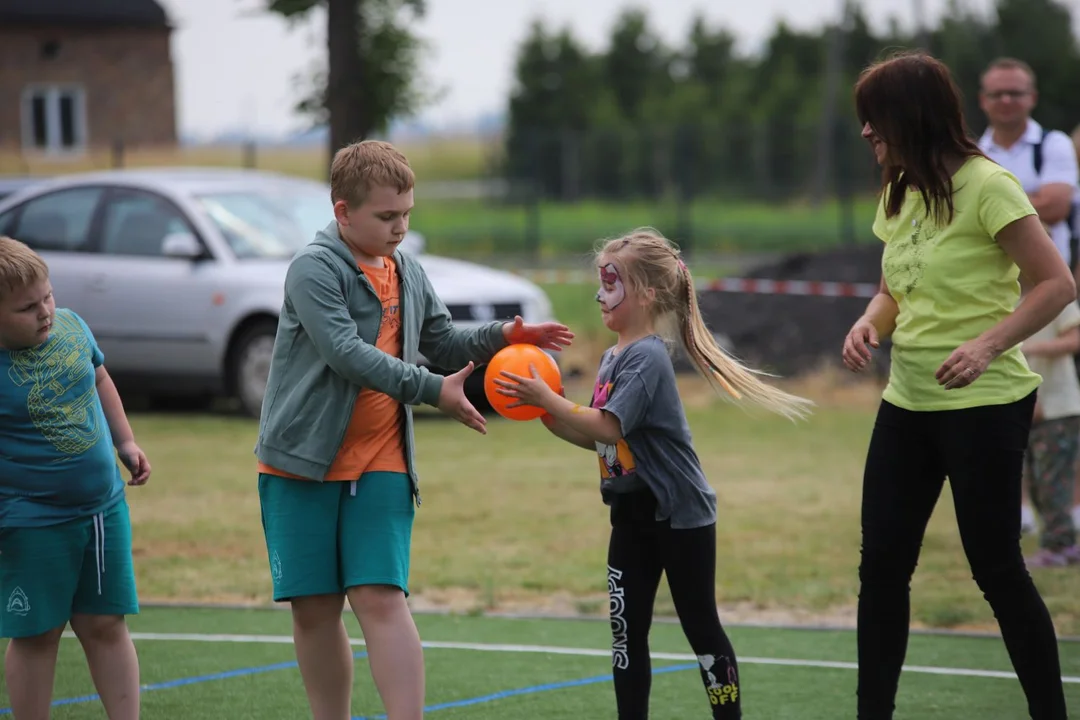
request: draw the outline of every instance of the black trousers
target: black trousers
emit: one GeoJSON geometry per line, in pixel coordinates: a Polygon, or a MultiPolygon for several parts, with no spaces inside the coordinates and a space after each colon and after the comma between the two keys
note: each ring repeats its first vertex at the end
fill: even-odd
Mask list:
{"type": "Polygon", "coordinates": [[[681,626],[698,661],[714,719],[741,719],[741,691],[735,654],[718,616],[715,594],[716,524],[689,530],[672,530],[669,523],[654,521],[656,502],[650,491],[615,498],[612,510],[612,527],[608,556],[608,585],[613,646],[613,673],[619,720],[643,720],[647,718],[651,681],[651,668],[648,639],[661,572],[665,572],[681,626]]]}
{"type": "Polygon", "coordinates": [[[1067,717],[1055,631],[1048,612],[1024,564],[1020,544],[1021,475],[1035,400],[1035,394],[1011,404],[941,412],[910,412],[883,401],[876,420],[866,462],[862,497],[862,548],[858,613],[858,720],[887,720],[893,717],[898,681],[908,645],[910,582],[918,560],[925,529],[948,475],[961,539],[974,579],[992,608],[1034,720],[1063,720],[1067,717]]]}

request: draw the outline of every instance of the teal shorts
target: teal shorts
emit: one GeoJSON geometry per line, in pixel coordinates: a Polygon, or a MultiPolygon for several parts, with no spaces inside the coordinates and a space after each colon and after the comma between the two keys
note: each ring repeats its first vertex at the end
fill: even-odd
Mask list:
{"type": "Polygon", "coordinates": [[[132,558],[132,540],[130,518],[126,498],[100,514],[51,526],[7,528],[0,533],[0,638],[19,638],[36,636],[65,625],[74,614],[101,615],[131,615],[139,612],[132,558]]]}
{"type": "Polygon", "coordinates": [[[363,474],[356,482],[342,481],[320,482],[288,479],[273,475],[259,474],[259,490],[262,518],[273,586],[273,600],[279,602],[305,596],[344,593],[348,588],[364,585],[387,585],[397,587],[408,595],[412,527],[415,513],[410,479],[405,473],[371,472],[363,474]]]}

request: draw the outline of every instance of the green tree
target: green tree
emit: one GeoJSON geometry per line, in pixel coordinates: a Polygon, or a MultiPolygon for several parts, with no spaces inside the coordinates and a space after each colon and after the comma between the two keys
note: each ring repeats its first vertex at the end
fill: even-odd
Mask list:
{"type": "Polygon", "coordinates": [[[1080,57],[1067,0],[996,0],[996,12],[988,17],[970,10],[963,0],[952,0],[936,27],[922,28],[923,42],[893,21],[884,32],[873,32],[858,0],[853,0],[841,26],[798,32],[780,22],[759,54],[739,57],[733,35],[696,18],[685,38],[673,48],[664,47],[640,10],[627,10],[613,24],[608,47],[596,54],[587,53],[564,31],[562,36],[547,33],[538,24],[520,50],[507,144],[508,167],[520,177],[537,177],[550,197],[572,199],[582,195],[625,198],[632,196],[658,197],[677,189],[683,194],[722,193],[776,198],[802,194],[815,187],[833,188],[838,181],[855,191],[873,190],[878,172],[855,119],[852,88],[860,72],[870,63],[896,51],[924,46],[949,65],[965,97],[965,112],[975,133],[985,124],[978,100],[980,74],[993,58],[1006,53],[1030,62],[1038,76],[1040,99],[1035,115],[1043,125],[1067,130],[1080,121],[1080,57]]]}
{"type": "Polygon", "coordinates": [[[344,145],[386,130],[392,119],[409,116],[434,97],[424,85],[419,73],[419,63],[427,46],[408,29],[410,23],[425,13],[425,0],[267,0],[268,9],[289,18],[302,18],[319,6],[326,8],[327,24],[327,64],[302,80],[308,92],[297,108],[317,122],[330,124],[329,143],[331,154],[344,145]]]}
{"type": "Polygon", "coordinates": [[[587,53],[567,29],[552,34],[542,21],[535,21],[526,39],[519,50],[516,62],[516,81],[510,96],[507,143],[507,172],[512,179],[532,181],[542,195],[566,198],[576,194],[576,186],[580,181],[578,168],[574,167],[573,143],[590,128],[590,104],[594,101],[599,80],[587,53]]]}
{"type": "Polygon", "coordinates": [[[613,93],[622,117],[633,120],[640,116],[647,96],[661,84],[669,84],[670,78],[667,65],[669,58],[658,35],[649,26],[647,14],[640,9],[631,9],[622,13],[616,20],[612,33],[609,47],[603,58],[603,80],[613,93]]]}
{"type": "Polygon", "coordinates": [[[736,37],[726,29],[712,29],[707,26],[703,17],[699,14],[693,20],[687,41],[686,60],[688,64],[687,79],[701,84],[714,99],[720,99],[723,95],[723,90],[737,64],[735,53],[736,37]]]}

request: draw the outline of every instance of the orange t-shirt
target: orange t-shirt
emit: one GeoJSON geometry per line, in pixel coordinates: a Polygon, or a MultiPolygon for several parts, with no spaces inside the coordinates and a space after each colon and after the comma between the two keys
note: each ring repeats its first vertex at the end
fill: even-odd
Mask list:
{"type": "MultiPolygon", "coordinates": [[[[383,393],[365,388],[360,391],[341,446],[326,476],[327,481],[355,481],[365,472],[407,472],[403,438],[403,415],[400,402],[383,393]]],[[[394,261],[386,257],[384,268],[365,265],[359,266],[372,285],[382,304],[382,318],[375,346],[379,350],[400,359],[402,351],[402,329],[399,308],[400,287],[394,261]]],[[[279,470],[260,462],[258,472],[296,479],[305,479],[279,470]]]]}

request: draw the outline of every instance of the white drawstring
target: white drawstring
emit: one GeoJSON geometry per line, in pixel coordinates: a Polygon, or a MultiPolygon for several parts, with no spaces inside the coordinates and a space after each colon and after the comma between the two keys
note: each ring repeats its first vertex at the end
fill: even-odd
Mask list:
{"type": "Polygon", "coordinates": [[[97,571],[98,595],[102,595],[102,586],[101,577],[105,570],[105,540],[104,517],[104,513],[100,513],[94,517],[95,545],[95,551],[97,563],[97,571]]]}
{"type": "Polygon", "coordinates": [[[356,490],[357,482],[358,481],[354,480],[350,482],[350,495],[354,497],[356,496],[356,490]]]}

